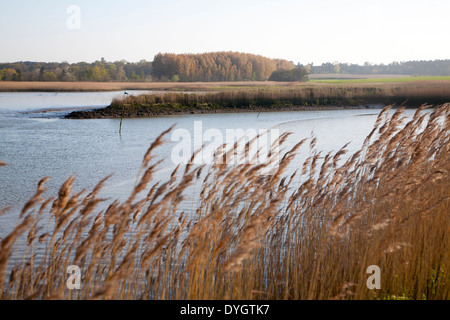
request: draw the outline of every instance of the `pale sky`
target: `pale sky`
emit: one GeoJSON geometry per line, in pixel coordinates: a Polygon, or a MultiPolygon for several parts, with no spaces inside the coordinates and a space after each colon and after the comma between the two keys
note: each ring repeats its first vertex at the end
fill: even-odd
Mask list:
{"type": "Polygon", "coordinates": [[[450,0],[376,0],[372,1],[356,0],[274,0],[168,0],[160,1],[138,0],[0,0],[0,62],[31,61],[58,62],[92,62],[103,57],[108,61],[125,60],[133,62],[143,59],[151,61],[157,52],[184,53],[199,53],[217,51],[236,51],[257,54],[272,58],[280,58],[304,64],[313,63],[318,66],[324,62],[375,63],[389,63],[393,61],[450,59],[450,0]],[[78,6],[81,15],[66,10],[72,5],[78,6]]]}

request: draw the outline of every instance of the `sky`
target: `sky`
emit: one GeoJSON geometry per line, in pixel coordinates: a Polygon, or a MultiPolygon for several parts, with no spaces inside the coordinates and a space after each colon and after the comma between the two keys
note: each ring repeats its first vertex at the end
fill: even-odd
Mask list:
{"type": "Polygon", "coordinates": [[[143,60],[152,61],[156,53],[199,53],[219,51],[237,51],[284,59],[297,63],[318,65],[328,62],[355,63],[389,63],[396,61],[450,59],[450,0],[377,0],[373,1],[357,0],[276,0],[272,1],[260,0],[98,0],[0,0],[0,62],[30,61],[53,62],[91,62],[104,58],[108,61],[126,60],[132,62],[143,60]]]}

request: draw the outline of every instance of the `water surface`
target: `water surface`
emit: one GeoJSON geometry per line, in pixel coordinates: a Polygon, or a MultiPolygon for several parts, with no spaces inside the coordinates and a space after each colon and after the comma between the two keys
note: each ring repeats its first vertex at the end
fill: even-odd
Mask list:
{"type": "MultiPolygon", "coordinates": [[[[122,133],[118,134],[120,119],[70,120],[61,118],[71,110],[103,107],[109,104],[113,98],[123,96],[124,92],[105,92],[95,93],[84,92],[76,93],[0,93],[0,159],[9,165],[0,168],[0,208],[11,207],[10,213],[0,217],[0,237],[6,233],[16,222],[17,213],[34,192],[40,179],[46,176],[52,177],[46,184],[49,195],[56,195],[60,185],[71,175],[76,175],[76,190],[91,189],[104,177],[113,174],[104,190],[104,196],[113,199],[123,199],[127,197],[135,182],[142,158],[153,140],[162,132],[175,124],[177,128],[187,129],[194,139],[194,121],[201,121],[203,132],[209,129],[217,129],[224,133],[228,129],[268,129],[275,128],[282,132],[288,131],[293,133],[289,138],[286,146],[291,146],[301,139],[310,136],[312,132],[317,136],[317,148],[326,152],[339,149],[348,142],[351,142],[348,148],[350,153],[356,151],[372,128],[380,109],[277,112],[179,115],[123,120],[122,133]]],[[[171,159],[171,153],[177,142],[171,142],[168,135],[169,142],[157,149],[157,156],[163,160],[157,179],[166,179],[175,166],[171,159]]],[[[294,165],[301,165],[301,159],[307,156],[308,148],[303,148],[299,160],[294,165]]],[[[134,95],[141,92],[128,92],[134,95]]]]}

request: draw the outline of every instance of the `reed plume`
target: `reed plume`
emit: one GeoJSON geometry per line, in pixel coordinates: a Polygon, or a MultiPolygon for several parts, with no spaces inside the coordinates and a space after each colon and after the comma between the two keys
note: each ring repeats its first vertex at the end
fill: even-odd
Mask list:
{"type": "MultiPolygon", "coordinates": [[[[333,152],[326,153],[316,150],[316,139],[313,135],[298,142],[280,156],[277,170],[270,175],[262,173],[270,163],[234,162],[230,164],[223,160],[232,155],[245,157],[253,142],[248,142],[241,155],[228,151],[218,152],[215,163],[208,166],[189,163],[172,171],[165,181],[154,181],[154,175],[160,164],[156,153],[171,128],[162,133],[148,149],[130,197],[122,202],[116,200],[108,204],[100,196],[107,179],[102,180],[90,193],[73,191],[74,176],[65,181],[56,197],[44,198],[46,178],[40,181],[35,194],[23,207],[18,224],[0,243],[0,294],[2,299],[318,299],[448,299],[450,295],[449,267],[450,223],[450,103],[433,107],[424,104],[410,119],[405,117],[402,108],[385,107],[359,150],[347,156],[347,144],[333,152]],[[68,290],[66,268],[75,264],[82,269],[81,290],[68,290]],[[368,290],[366,268],[376,264],[382,271],[381,290],[368,290]],[[294,161],[300,152],[310,155],[298,168],[294,161]],[[193,186],[200,187],[197,198],[190,198],[193,186]]],[[[283,147],[290,136],[285,132],[276,142],[283,147]]]]}

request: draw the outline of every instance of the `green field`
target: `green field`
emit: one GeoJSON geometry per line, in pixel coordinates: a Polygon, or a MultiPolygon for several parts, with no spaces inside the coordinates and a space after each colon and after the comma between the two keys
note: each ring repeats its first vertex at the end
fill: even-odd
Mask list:
{"type": "Polygon", "coordinates": [[[333,84],[348,83],[379,83],[402,82],[426,81],[431,80],[450,80],[450,76],[420,76],[418,77],[404,77],[400,78],[396,77],[388,78],[381,78],[359,79],[310,79],[310,82],[317,83],[329,83],[333,84]]]}

